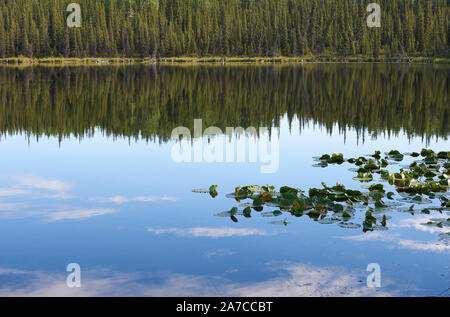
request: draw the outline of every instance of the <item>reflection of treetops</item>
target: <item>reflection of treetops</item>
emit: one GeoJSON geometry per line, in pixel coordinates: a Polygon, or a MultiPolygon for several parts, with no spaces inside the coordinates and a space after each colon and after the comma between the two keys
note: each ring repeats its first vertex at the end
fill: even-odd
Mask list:
{"type": "MultiPolygon", "coordinates": [[[[289,214],[296,217],[308,216],[318,222],[324,224],[336,223],[342,228],[358,228],[362,226],[353,222],[359,218],[362,222],[363,231],[387,230],[387,221],[392,218],[387,214],[393,211],[402,211],[413,214],[429,214],[436,211],[442,214],[450,209],[450,202],[448,194],[450,171],[450,151],[436,153],[431,150],[424,149],[420,153],[408,153],[402,154],[397,151],[389,151],[383,159],[380,151],[366,157],[353,158],[345,160],[343,154],[325,155],[315,160],[328,163],[320,166],[325,167],[329,164],[339,164],[349,163],[359,167],[357,173],[372,173],[380,175],[376,180],[373,176],[363,179],[358,177],[354,179],[372,184],[364,186],[368,192],[349,189],[340,184],[330,187],[322,183],[323,188],[311,188],[306,195],[301,189],[284,186],[277,191],[274,186],[250,186],[236,187],[235,192],[225,196],[235,199],[240,204],[241,210],[234,206],[231,210],[215,214],[220,217],[228,217],[234,222],[239,222],[238,216],[250,218],[254,212],[264,217],[278,217],[289,214]],[[406,168],[394,173],[385,169],[392,163],[403,161],[405,155],[415,158],[422,156],[420,160],[415,160],[406,168]],[[397,194],[392,191],[387,192],[389,184],[397,194]],[[426,209],[422,207],[416,205],[427,205],[426,209]]],[[[450,218],[434,218],[424,225],[442,228],[450,226],[450,218]]],[[[214,198],[218,196],[217,185],[213,185],[209,189],[192,191],[199,193],[208,193],[214,198]]],[[[273,224],[289,225],[288,218],[284,220],[269,222],[273,224]]]]}
{"type": "Polygon", "coordinates": [[[61,138],[73,135],[79,137],[90,136],[97,127],[109,135],[137,138],[168,140],[174,127],[183,126],[193,129],[194,118],[202,118],[206,126],[217,126],[223,129],[229,126],[256,127],[278,125],[285,114],[291,123],[297,117],[303,125],[311,121],[325,127],[331,132],[336,125],[343,131],[347,128],[354,128],[360,133],[367,131],[375,135],[385,132],[396,133],[404,129],[408,135],[433,136],[447,137],[449,109],[448,69],[442,68],[415,66],[408,67],[379,64],[350,65],[327,64],[292,67],[127,67],[76,68],[40,67],[22,69],[0,68],[0,128],[3,133],[13,133],[24,132],[30,135],[53,135],[61,138]]]}

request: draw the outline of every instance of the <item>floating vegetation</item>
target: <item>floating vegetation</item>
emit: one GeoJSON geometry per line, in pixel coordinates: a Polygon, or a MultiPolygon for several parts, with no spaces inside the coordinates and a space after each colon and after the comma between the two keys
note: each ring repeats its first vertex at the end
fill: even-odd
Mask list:
{"type": "Polygon", "coordinates": [[[403,161],[404,157],[404,155],[398,151],[397,150],[393,150],[386,154],[388,158],[393,160],[399,162],[403,161]]]}
{"type": "Polygon", "coordinates": [[[349,222],[342,222],[338,224],[339,226],[343,228],[354,229],[358,229],[362,226],[359,224],[357,224],[349,222]]]}
{"type": "Polygon", "coordinates": [[[208,189],[196,189],[192,190],[192,192],[197,193],[208,193],[214,198],[218,196],[218,192],[217,191],[218,185],[213,185],[208,189]]]}
{"type": "MultiPolygon", "coordinates": [[[[429,214],[436,212],[443,214],[444,210],[450,210],[450,200],[448,196],[450,159],[450,152],[436,152],[426,149],[419,152],[407,153],[401,153],[396,150],[392,150],[383,156],[381,150],[364,157],[352,158],[345,160],[343,154],[325,154],[315,160],[321,162],[315,166],[325,167],[331,164],[341,165],[347,163],[356,166],[357,175],[353,180],[369,183],[361,186],[362,190],[356,189],[350,189],[338,183],[332,187],[323,182],[321,188],[310,188],[306,192],[296,187],[282,186],[278,190],[273,186],[267,185],[263,186],[253,185],[240,186],[236,187],[234,192],[225,196],[240,202],[239,207],[244,208],[241,212],[235,207],[228,211],[222,212],[215,216],[228,217],[234,222],[239,222],[238,217],[251,218],[255,213],[262,217],[278,217],[288,213],[295,218],[306,217],[320,224],[336,224],[342,228],[356,229],[362,227],[364,232],[378,230],[388,230],[388,221],[392,218],[385,213],[396,211],[429,214]],[[414,161],[396,171],[391,169],[399,165],[389,163],[393,161],[403,161],[405,157],[414,158],[414,161]],[[375,173],[381,176],[374,179],[375,173]]],[[[437,218],[429,220],[426,225],[442,228],[450,226],[450,219],[437,218]]],[[[208,193],[213,197],[217,196],[217,186],[213,185],[207,190],[195,190],[193,192],[208,193]]],[[[269,224],[277,224],[286,226],[290,223],[286,219],[282,221],[273,221],[269,224]]]]}
{"type": "Polygon", "coordinates": [[[331,154],[333,155],[324,154],[318,159],[322,162],[325,162],[329,164],[342,164],[345,162],[343,154],[331,154]]]}

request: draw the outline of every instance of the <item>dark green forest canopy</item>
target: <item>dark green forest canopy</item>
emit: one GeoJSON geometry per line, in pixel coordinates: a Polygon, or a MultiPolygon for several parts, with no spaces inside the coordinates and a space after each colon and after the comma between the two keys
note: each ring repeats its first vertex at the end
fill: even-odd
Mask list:
{"type": "Polygon", "coordinates": [[[375,0],[75,0],[2,0],[0,4],[0,57],[14,57],[22,55],[28,57],[144,57],[209,56],[304,56],[318,55],[334,57],[341,56],[386,56],[397,57],[406,53],[411,56],[449,56],[448,0],[377,0],[382,10],[382,28],[367,28],[366,19],[369,14],[366,10],[368,4],[375,0]],[[82,28],[68,28],[66,24],[67,13],[66,8],[71,1],[79,3],[82,10],[82,28]]]}
{"type": "Polygon", "coordinates": [[[194,119],[203,118],[203,127],[216,126],[225,131],[225,127],[266,127],[279,126],[283,116],[291,123],[299,119],[301,128],[313,124],[326,128],[330,132],[337,128],[343,133],[349,129],[356,129],[362,142],[364,137],[400,133],[427,138],[440,137],[447,138],[449,131],[449,88],[448,66],[397,64],[308,64],[301,66],[159,66],[35,67],[13,68],[0,66],[0,135],[22,133],[31,137],[54,136],[61,138],[90,136],[94,130],[118,137],[141,138],[163,142],[170,138],[172,130],[182,125],[193,131],[194,119]]]}

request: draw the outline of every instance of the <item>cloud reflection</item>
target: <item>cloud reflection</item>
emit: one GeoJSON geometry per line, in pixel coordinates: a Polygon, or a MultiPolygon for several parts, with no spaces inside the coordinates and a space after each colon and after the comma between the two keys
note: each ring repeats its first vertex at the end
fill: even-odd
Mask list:
{"type": "Polygon", "coordinates": [[[393,291],[389,292],[384,289],[376,289],[367,287],[365,283],[361,283],[361,272],[348,270],[341,267],[327,267],[315,266],[304,264],[292,263],[278,266],[276,276],[262,281],[245,283],[215,276],[163,273],[158,275],[137,273],[115,273],[88,271],[82,274],[82,287],[70,289],[65,284],[66,275],[27,271],[0,269],[0,278],[3,274],[8,276],[8,282],[0,287],[0,296],[43,296],[47,297],[82,296],[208,296],[235,297],[277,297],[296,296],[300,297],[317,296],[385,296],[394,295],[393,291]],[[28,283],[23,283],[23,279],[28,280],[28,283]]]}
{"type": "Polygon", "coordinates": [[[415,250],[437,252],[441,252],[450,251],[450,246],[444,241],[428,242],[415,240],[405,239],[401,238],[399,234],[392,234],[384,232],[379,232],[375,231],[359,235],[352,236],[336,237],[343,240],[354,241],[371,241],[388,242],[389,246],[415,250]]]}
{"type": "Polygon", "coordinates": [[[146,196],[128,197],[120,195],[116,195],[118,196],[114,196],[106,198],[96,198],[90,199],[90,201],[107,202],[111,203],[120,204],[131,202],[146,202],[167,201],[176,201],[177,199],[176,197],[166,196],[146,196]]]}
{"type": "Polygon", "coordinates": [[[46,222],[52,222],[66,220],[82,220],[87,219],[92,217],[115,213],[115,210],[106,208],[100,208],[96,209],[87,209],[71,210],[56,212],[51,212],[46,214],[46,222]]]}
{"type": "Polygon", "coordinates": [[[147,229],[148,231],[157,235],[168,234],[173,234],[180,237],[199,237],[218,238],[238,236],[239,237],[250,236],[255,235],[264,236],[268,235],[267,231],[265,230],[253,228],[243,228],[223,227],[219,228],[205,227],[194,227],[192,228],[168,228],[164,229],[150,228],[147,229]]]}
{"type": "Polygon", "coordinates": [[[53,179],[46,179],[38,176],[32,175],[26,175],[22,176],[16,176],[12,179],[16,180],[19,186],[31,187],[32,188],[48,190],[58,192],[65,192],[71,189],[71,185],[68,184],[59,180],[53,179]]]}
{"type": "Polygon", "coordinates": [[[8,177],[15,182],[10,188],[0,188],[0,219],[12,219],[25,218],[35,216],[39,216],[43,217],[45,222],[54,222],[66,220],[83,220],[98,216],[113,214],[116,210],[99,206],[92,206],[92,202],[101,204],[108,203],[122,204],[132,202],[176,201],[177,198],[165,195],[163,196],[144,196],[128,197],[120,195],[106,198],[79,198],[68,195],[73,186],[61,180],[44,178],[36,175],[23,175],[8,177]],[[83,203],[90,202],[87,207],[64,206],[65,210],[61,210],[61,206],[56,205],[52,207],[53,200],[59,200],[61,199],[75,199],[83,201],[83,203]],[[10,202],[4,202],[4,201],[16,196],[35,201],[33,205],[29,204],[10,202]],[[39,199],[44,199],[44,208],[40,207],[39,199]]]}
{"type": "Polygon", "coordinates": [[[9,188],[5,188],[7,189],[0,189],[0,197],[18,196],[25,195],[29,193],[28,191],[21,189],[9,188]]]}

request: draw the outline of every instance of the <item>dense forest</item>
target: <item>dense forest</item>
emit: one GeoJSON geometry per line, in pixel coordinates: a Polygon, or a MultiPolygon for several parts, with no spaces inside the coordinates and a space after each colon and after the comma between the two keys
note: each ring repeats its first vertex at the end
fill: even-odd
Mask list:
{"type": "Polygon", "coordinates": [[[307,64],[290,67],[286,66],[267,67],[263,66],[227,67],[197,66],[148,66],[58,67],[48,67],[0,68],[0,135],[16,134],[20,133],[30,137],[54,136],[63,139],[67,137],[88,137],[99,131],[107,135],[164,142],[169,139],[174,128],[182,125],[193,129],[194,118],[203,118],[204,127],[216,126],[225,131],[226,127],[263,127],[280,126],[281,118],[287,118],[290,123],[299,120],[300,126],[313,125],[327,129],[330,133],[337,129],[344,133],[349,130],[356,130],[361,140],[383,134],[405,133],[409,136],[421,136],[427,139],[441,137],[447,139],[450,127],[448,101],[450,97],[448,67],[439,66],[400,64],[307,64]]]}
{"type": "Polygon", "coordinates": [[[2,0],[0,4],[0,57],[141,57],[212,56],[331,56],[392,56],[449,56],[448,0],[198,0],[2,0]],[[365,10],[371,1],[381,4],[381,17],[382,23],[380,28],[369,28],[365,22],[369,13],[365,10]],[[81,7],[81,28],[69,28],[65,22],[69,13],[65,10],[70,2],[78,2],[81,7]]]}

